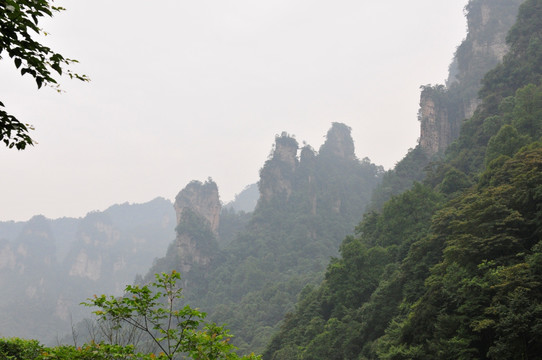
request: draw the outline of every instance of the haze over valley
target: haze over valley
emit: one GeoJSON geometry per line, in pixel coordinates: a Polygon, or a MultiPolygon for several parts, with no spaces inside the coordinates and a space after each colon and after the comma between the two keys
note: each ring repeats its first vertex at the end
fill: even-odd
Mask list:
{"type": "Polygon", "coordinates": [[[164,0],[153,4],[78,2],[65,11],[51,7],[48,0],[9,0],[0,6],[0,72],[12,85],[0,84],[0,128],[3,201],[0,216],[0,358],[38,360],[169,359],[315,360],[374,359],[535,359],[542,351],[542,0],[392,1],[375,3],[282,1],[262,3],[201,1],[194,5],[164,0]],[[59,10],[61,15],[45,23],[56,30],[73,29],[53,42],[63,51],[80,51],[81,63],[74,63],[28,40],[24,26],[36,27],[39,18],[59,10]],[[67,94],[50,96],[55,83],[47,69],[83,82],[66,82],[67,94]],[[46,89],[31,95],[17,73],[8,76],[10,57],[20,72],[46,89]],[[103,20],[89,31],[81,15],[103,20]],[[49,60],[38,60],[33,54],[49,54],[49,60]],[[81,74],[86,65],[93,80],[81,74]],[[35,121],[36,130],[20,121],[35,121]]]}
{"type": "Polygon", "coordinates": [[[277,134],[286,131],[317,148],[324,142],[324,136],[333,121],[351,125],[357,155],[389,169],[415,146],[420,133],[417,118],[420,85],[443,83],[456,47],[465,36],[464,0],[434,1],[430,0],[374,2],[343,0],[333,4],[326,1],[286,1],[258,2],[243,0],[225,3],[218,1],[181,2],[166,0],[153,5],[143,1],[82,1],[59,1],[67,10],[39,23],[50,35],[43,38],[44,42],[67,57],[79,60],[73,70],[91,77],[88,84],[61,78],[62,95],[49,87],[38,91],[28,76],[21,77],[9,61],[0,61],[2,100],[14,115],[35,127],[33,133],[39,145],[22,152],[4,152],[0,160],[4,175],[0,179],[0,186],[11,189],[3,194],[0,220],[26,221],[39,213],[49,218],[82,217],[91,211],[103,211],[113,204],[147,202],[159,196],[171,200],[191,180],[212,177],[220,188],[221,200],[227,203],[246,186],[258,181],[258,172],[277,134]]]}

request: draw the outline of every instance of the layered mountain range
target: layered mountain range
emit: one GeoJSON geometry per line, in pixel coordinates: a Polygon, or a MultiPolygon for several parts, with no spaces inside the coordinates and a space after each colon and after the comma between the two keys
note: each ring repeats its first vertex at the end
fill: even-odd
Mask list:
{"type": "Polygon", "coordinates": [[[118,293],[124,283],[146,283],[158,272],[181,271],[185,301],[204,310],[212,322],[226,323],[235,335],[234,342],[244,352],[263,352],[265,359],[512,359],[535,358],[542,350],[541,235],[541,158],[542,0],[528,0],[520,7],[521,0],[471,0],[466,7],[469,34],[456,51],[446,85],[423,85],[419,110],[420,136],[418,144],[390,171],[357,157],[348,125],[333,122],[318,152],[309,145],[300,146],[295,137],[285,132],[276,136],[271,154],[261,169],[259,182],[238,197],[239,211],[220,202],[219,187],[213,180],[191,182],[179,192],[173,204],[160,198],[139,207],[125,204],[79,219],[50,220],[37,216],[27,223],[0,223],[0,285],[9,296],[0,296],[2,314],[0,335],[50,338],[51,328],[69,330],[70,319],[82,317],[73,306],[96,292],[118,293]]]}
{"type": "Polygon", "coordinates": [[[160,198],[144,204],[129,204],[115,205],[102,212],[92,212],[83,218],[64,218],[53,220],[38,215],[26,222],[0,222],[0,315],[0,335],[36,338],[46,342],[52,342],[70,332],[71,326],[90,314],[78,304],[95,293],[110,293],[121,294],[125,285],[133,282],[137,274],[145,273],[154,259],[164,253],[173,236],[176,221],[171,202],[160,198]]]}

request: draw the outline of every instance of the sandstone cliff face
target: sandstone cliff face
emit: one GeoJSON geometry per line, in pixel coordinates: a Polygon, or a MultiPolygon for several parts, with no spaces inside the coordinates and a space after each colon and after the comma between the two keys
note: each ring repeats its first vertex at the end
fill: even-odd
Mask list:
{"type": "Polygon", "coordinates": [[[76,277],[87,278],[93,281],[97,281],[101,278],[102,272],[102,257],[98,255],[94,257],[89,256],[85,250],[81,250],[75,259],[70,269],[68,275],[76,277]]]}
{"type": "Polygon", "coordinates": [[[182,273],[188,273],[195,264],[204,266],[209,264],[211,260],[213,252],[211,248],[215,245],[219,224],[221,207],[217,185],[211,179],[204,183],[197,181],[193,181],[186,186],[177,196],[174,206],[177,216],[177,235],[175,243],[179,262],[179,266],[182,273]]]}
{"type": "Polygon", "coordinates": [[[458,49],[456,55],[458,66],[457,77],[448,79],[450,84],[456,82],[461,86],[468,86],[473,87],[468,96],[463,99],[462,110],[462,118],[470,118],[473,114],[480,101],[476,95],[479,88],[480,81],[484,74],[498,64],[507,52],[506,36],[508,31],[515,21],[517,10],[522,0],[480,0],[471,1],[467,7],[468,13],[467,19],[468,25],[468,36],[458,49]]]}
{"type": "Polygon", "coordinates": [[[177,217],[177,224],[180,223],[184,209],[189,208],[206,219],[215,235],[216,235],[218,230],[221,206],[219,198],[218,187],[211,179],[206,182],[202,183],[198,181],[193,181],[186,186],[177,196],[174,206],[177,217]]]}
{"type": "Polygon", "coordinates": [[[427,153],[432,155],[443,152],[450,143],[458,136],[459,126],[459,122],[449,121],[448,110],[444,103],[445,97],[444,87],[427,87],[421,92],[419,116],[420,124],[420,145],[427,153]]]}
{"type": "Polygon", "coordinates": [[[65,266],[69,267],[68,274],[71,277],[90,280],[95,282],[100,281],[109,282],[111,278],[115,277],[110,270],[110,263],[115,261],[116,255],[112,249],[119,245],[121,238],[120,231],[113,225],[108,217],[102,214],[96,213],[87,215],[82,221],[76,236],[77,242],[73,248],[65,262],[65,266]],[[102,279],[105,275],[109,279],[102,279]]]}
{"type": "Polygon", "coordinates": [[[281,137],[276,137],[275,142],[275,150],[273,154],[273,159],[280,162],[285,163],[289,171],[294,171],[298,164],[297,157],[298,145],[297,141],[293,138],[289,137],[286,133],[282,133],[281,137]]]}
{"type": "Polygon", "coordinates": [[[349,160],[356,160],[355,149],[352,137],[351,136],[351,128],[344,124],[338,123],[333,123],[326,136],[326,141],[320,149],[320,154],[333,156],[338,159],[349,160]]]}
{"type": "Polygon", "coordinates": [[[446,89],[441,84],[433,87],[425,86],[421,94],[419,116],[421,123],[419,144],[425,153],[430,157],[442,152],[459,136],[459,130],[463,120],[471,117],[479,104],[478,93],[482,77],[500,62],[508,49],[505,39],[508,31],[514,23],[521,0],[471,0],[466,8],[467,14],[468,33],[466,38],[458,48],[451,66],[446,89]]]}
{"type": "Polygon", "coordinates": [[[326,140],[317,153],[308,145],[304,146],[298,154],[298,144],[296,140],[285,133],[275,137],[274,151],[261,169],[259,182],[260,198],[258,205],[268,202],[276,196],[288,201],[294,192],[306,194],[309,200],[310,213],[315,215],[320,205],[325,202],[336,213],[340,212],[342,201],[338,199],[319,199],[317,194],[321,191],[322,183],[318,183],[317,179],[330,175],[335,171],[334,166],[348,162],[354,167],[358,162],[356,157],[354,144],[351,134],[351,128],[341,123],[333,123],[326,136],[326,140]],[[323,171],[331,174],[321,175],[323,171]]]}
{"type": "Polygon", "coordinates": [[[273,195],[284,193],[287,199],[291,195],[294,178],[294,174],[299,163],[297,158],[298,144],[296,140],[283,132],[280,136],[276,136],[275,140],[274,151],[271,157],[260,171],[260,180],[259,185],[260,195],[265,201],[269,201],[273,195]]]}

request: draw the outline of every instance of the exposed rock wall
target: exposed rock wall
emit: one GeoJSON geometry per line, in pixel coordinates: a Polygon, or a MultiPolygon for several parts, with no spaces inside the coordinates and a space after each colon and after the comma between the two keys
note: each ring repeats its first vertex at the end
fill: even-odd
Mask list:
{"type": "Polygon", "coordinates": [[[419,116],[420,124],[420,146],[428,153],[432,155],[442,152],[453,140],[457,135],[457,122],[449,122],[447,107],[443,104],[445,93],[442,87],[427,87],[421,92],[419,116]]]}
{"type": "Polygon", "coordinates": [[[280,136],[275,137],[274,151],[271,157],[260,171],[260,179],[259,184],[260,198],[269,201],[275,194],[285,193],[287,198],[291,195],[293,187],[294,175],[299,163],[297,158],[298,144],[294,138],[283,132],[280,136]]]}
{"type": "Polygon", "coordinates": [[[177,217],[177,224],[180,223],[184,209],[189,208],[206,219],[214,233],[216,235],[218,231],[221,207],[217,185],[211,180],[206,181],[208,182],[202,183],[198,181],[193,181],[186,186],[177,196],[174,205],[177,217]]]}
{"type": "Polygon", "coordinates": [[[481,80],[485,73],[497,65],[508,51],[508,47],[506,43],[506,35],[515,21],[518,9],[523,0],[477,0],[470,2],[467,6],[468,16],[467,14],[468,33],[466,38],[458,49],[456,55],[458,67],[458,72],[455,78],[451,76],[448,80],[449,85],[455,83],[462,87],[471,87],[470,92],[467,88],[467,96],[463,97],[462,112],[462,118],[470,118],[481,101],[477,96],[481,80]]]}
{"type": "Polygon", "coordinates": [[[69,276],[85,277],[91,280],[95,281],[99,280],[101,276],[102,262],[102,257],[99,255],[94,258],[88,257],[90,256],[83,249],[77,256],[69,272],[69,276]]]}
{"type": "Polygon", "coordinates": [[[459,136],[459,130],[463,120],[472,116],[480,101],[478,94],[482,77],[500,62],[508,50],[506,42],[506,34],[513,24],[515,20],[519,6],[523,0],[471,0],[466,7],[468,30],[468,35],[456,51],[450,70],[446,88],[441,85],[433,86],[424,86],[421,94],[419,116],[421,123],[419,144],[425,153],[430,157],[442,152],[459,136]]]}
{"type": "MultiPolygon", "coordinates": [[[[332,164],[348,162],[357,163],[354,144],[351,134],[351,128],[341,123],[333,123],[326,136],[326,140],[317,153],[308,145],[299,150],[297,141],[286,133],[276,136],[275,140],[274,151],[261,169],[259,182],[260,198],[259,204],[263,202],[269,202],[272,198],[280,196],[288,200],[293,192],[297,190],[310,194],[310,208],[311,214],[316,214],[319,202],[317,186],[323,186],[322,184],[316,185],[317,171],[330,171],[321,167],[323,163],[332,164]]],[[[334,211],[338,213],[342,202],[338,199],[328,200],[334,211]]]]}
{"type": "Polygon", "coordinates": [[[202,265],[207,265],[211,260],[213,252],[209,247],[215,245],[219,224],[221,207],[217,185],[211,179],[204,183],[197,181],[193,181],[186,186],[177,196],[174,206],[177,216],[177,235],[175,243],[179,261],[178,265],[182,273],[188,273],[195,264],[202,265]],[[197,231],[192,230],[197,227],[197,231]]]}
{"type": "Polygon", "coordinates": [[[351,128],[344,124],[340,123],[333,123],[326,136],[326,141],[320,149],[320,154],[333,156],[339,159],[350,160],[356,160],[355,149],[352,137],[351,136],[351,128]]]}
{"type": "Polygon", "coordinates": [[[287,165],[289,171],[294,171],[298,164],[297,157],[298,145],[297,141],[293,138],[288,136],[285,132],[280,137],[276,137],[275,142],[275,150],[273,154],[273,159],[281,162],[287,165]]]}

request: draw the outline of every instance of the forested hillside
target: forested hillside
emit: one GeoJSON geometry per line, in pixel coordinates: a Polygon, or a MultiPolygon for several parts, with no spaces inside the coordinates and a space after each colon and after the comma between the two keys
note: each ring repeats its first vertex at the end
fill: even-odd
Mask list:
{"type": "MultiPolygon", "coordinates": [[[[537,359],[542,353],[542,83],[542,0],[527,0],[521,5],[516,23],[507,35],[508,52],[501,63],[483,78],[480,103],[473,116],[463,123],[459,137],[447,150],[443,160],[433,163],[424,181],[386,202],[379,211],[367,213],[353,235],[342,242],[340,256],[328,265],[324,280],[318,287],[306,287],[294,312],[288,315],[263,355],[265,359],[537,359]]],[[[478,1],[470,1],[471,9],[478,1]]]]}
{"type": "Polygon", "coordinates": [[[209,314],[209,319],[218,323],[226,323],[236,336],[234,342],[241,350],[262,351],[285,313],[292,310],[300,292],[307,284],[317,284],[321,279],[330,256],[335,255],[342,239],[352,231],[361,218],[372,191],[381,178],[382,168],[371,163],[368,159],[357,160],[349,127],[335,122],[328,133],[326,141],[317,153],[308,144],[300,149],[294,137],[284,133],[276,137],[273,151],[260,172],[259,190],[260,196],[256,208],[243,229],[243,218],[248,215],[223,211],[217,224],[218,189],[211,180],[205,183],[193,182],[178,194],[175,206],[178,212],[177,238],[164,258],[158,259],[144,280],[149,281],[154,273],[176,269],[183,274],[185,300],[190,304],[196,304],[209,314]],[[224,221],[242,231],[230,240],[224,241],[224,221]]]}

